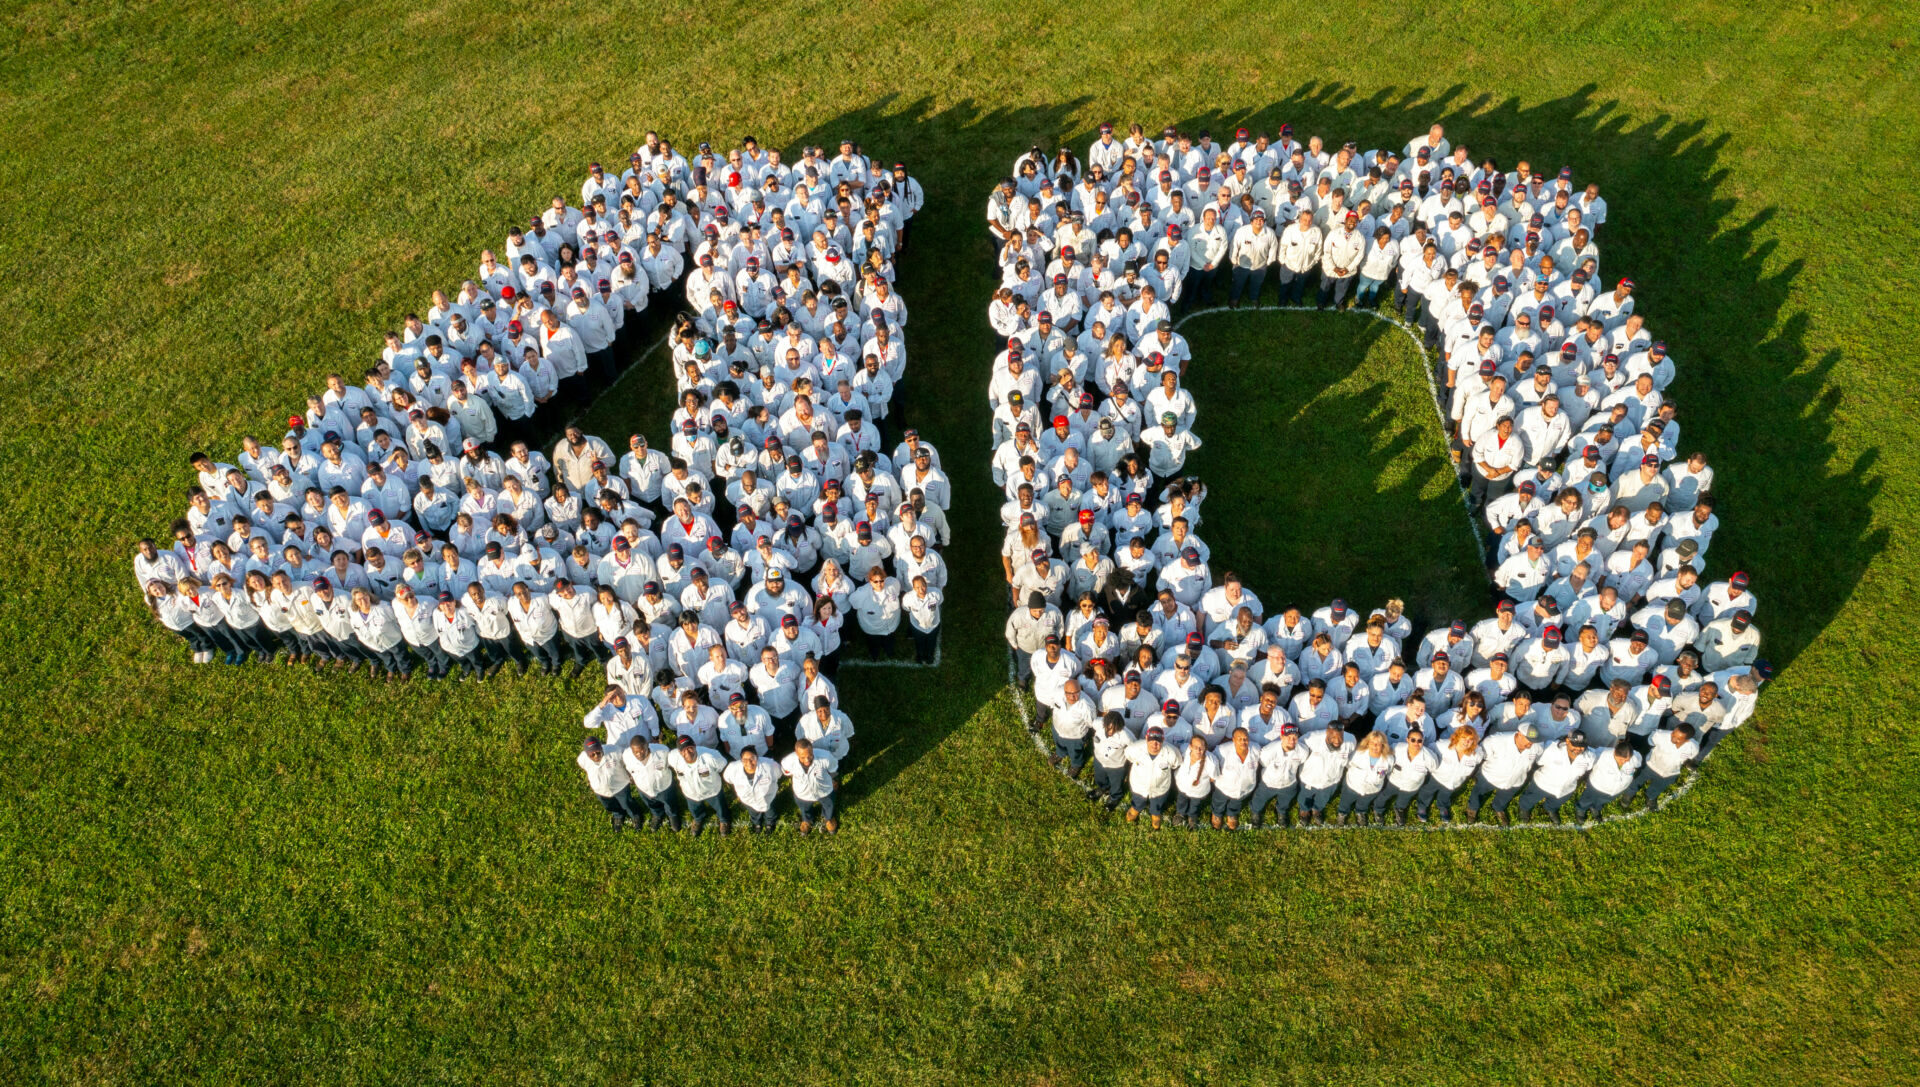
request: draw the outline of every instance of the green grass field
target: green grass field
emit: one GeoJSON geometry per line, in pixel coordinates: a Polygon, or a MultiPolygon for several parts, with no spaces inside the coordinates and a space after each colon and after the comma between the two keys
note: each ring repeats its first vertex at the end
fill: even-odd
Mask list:
{"type": "MultiPolygon", "coordinates": [[[[1182,1083],[1900,1083],[1920,1080],[1910,1022],[1920,1008],[1913,669],[1920,657],[1915,229],[1919,14],[1910,6],[1845,4],[1023,5],[723,5],[77,4],[10,2],[0,60],[9,330],[0,396],[0,554],[6,749],[0,787],[0,1082],[1182,1083]],[[993,498],[984,470],[991,250],[978,226],[987,188],[1032,141],[1084,143],[1106,118],[1227,131],[1236,123],[1398,145],[1438,119],[1479,153],[1573,166],[1610,200],[1605,267],[1636,276],[1643,310],[1677,357],[1685,440],[1714,459],[1724,500],[1714,568],[1751,570],[1777,678],[1756,716],[1670,812],[1585,834],[1149,834],[1106,823],[1034,755],[1006,692],[993,498]],[[594,684],[516,680],[420,692],[286,670],[192,668],[135,600],[128,556],[180,506],[187,452],[270,430],[331,369],[358,369],[401,314],[468,275],[479,248],[652,127],[684,140],[827,143],[846,135],[911,164],[930,198],[901,271],[913,354],[903,413],[946,453],[959,497],[943,668],[845,684],[860,735],[838,840],[611,840],[571,761],[594,684]]],[[[1265,594],[1402,596],[1436,611],[1480,592],[1410,352],[1352,318],[1197,318],[1192,326],[1204,435],[1270,422],[1277,444],[1323,447],[1349,463],[1308,492],[1277,462],[1237,475],[1217,458],[1208,539],[1265,594]],[[1268,516],[1325,544],[1264,550],[1250,503],[1287,486],[1268,516]]],[[[635,375],[590,412],[602,434],[660,425],[665,375],[635,375]]]]}

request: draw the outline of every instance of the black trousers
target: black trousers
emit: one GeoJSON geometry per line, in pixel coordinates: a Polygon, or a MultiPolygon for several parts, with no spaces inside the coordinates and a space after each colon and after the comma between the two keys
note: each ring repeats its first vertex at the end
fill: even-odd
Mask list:
{"type": "Polygon", "coordinates": [[[921,631],[910,623],[907,626],[913,642],[916,661],[923,664],[932,664],[938,651],[939,631],[937,625],[933,631],[921,631]]]}

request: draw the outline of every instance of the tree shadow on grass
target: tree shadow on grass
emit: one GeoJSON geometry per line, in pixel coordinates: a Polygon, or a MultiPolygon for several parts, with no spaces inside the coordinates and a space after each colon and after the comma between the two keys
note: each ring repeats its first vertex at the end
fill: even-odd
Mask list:
{"type": "MultiPolygon", "coordinates": [[[[1755,243],[1772,210],[1741,219],[1733,198],[1717,195],[1728,175],[1720,160],[1728,139],[1664,115],[1636,121],[1590,85],[1559,99],[1530,105],[1450,88],[1387,87],[1363,96],[1343,85],[1308,83],[1269,105],[1191,115],[1175,124],[1226,140],[1237,125],[1273,132],[1289,121],[1299,136],[1397,147],[1438,120],[1478,158],[1490,154],[1507,166],[1522,156],[1549,173],[1570,164],[1579,180],[1598,179],[1611,208],[1601,239],[1604,273],[1634,275],[1641,310],[1678,361],[1683,451],[1704,450],[1716,470],[1722,527],[1710,555],[1710,576],[1747,569],[1764,604],[1765,653],[1789,664],[1831,620],[1888,538],[1872,525],[1877,449],[1846,465],[1830,465],[1839,392],[1829,386],[1836,355],[1808,358],[1806,314],[1783,312],[1803,263],[1774,261],[1771,243],[1755,243]]],[[[843,696],[861,731],[860,753],[844,787],[848,802],[869,796],[923,756],[999,692],[1005,651],[999,635],[1006,602],[995,551],[997,497],[985,477],[987,360],[993,348],[981,314],[994,281],[991,245],[979,223],[989,188],[1029,145],[1086,147],[1101,119],[1130,120],[1126,104],[1087,101],[989,110],[967,101],[944,107],[891,94],[812,128],[790,146],[860,138],[865,150],[906,160],[928,195],[898,269],[903,296],[919,319],[909,326],[910,373],[897,415],[942,449],[956,489],[942,665],[937,671],[845,672],[843,696]]],[[[1381,530],[1348,533],[1315,556],[1298,552],[1275,589],[1314,599],[1343,592],[1366,604],[1396,594],[1430,619],[1455,609],[1459,584],[1475,585],[1471,569],[1451,554],[1466,545],[1444,479],[1417,472],[1383,482],[1383,466],[1406,454],[1413,440],[1395,437],[1379,449],[1356,443],[1369,502],[1393,503],[1410,521],[1455,518],[1436,553],[1409,546],[1396,566],[1391,509],[1359,521],[1381,530]]],[[[671,378],[658,358],[595,405],[588,417],[616,435],[636,420],[656,433],[671,409],[671,378]]],[[[1358,428],[1395,399],[1395,391],[1368,386],[1330,394],[1326,380],[1298,391],[1305,414],[1278,437],[1358,428]]],[[[1256,569],[1274,532],[1229,526],[1241,502],[1215,500],[1206,527],[1219,566],[1256,569]]],[[[1240,486],[1215,469],[1208,474],[1218,499],[1232,497],[1240,486]]],[[[1197,321],[1187,332],[1205,342],[1215,334],[1197,321]]],[[[1232,438],[1214,432],[1215,450],[1232,438]]]]}
{"type": "Polygon", "coordinates": [[[1386,87],[1363,96],[1343,84],[1306,83],[1280,102],[1241,111],[1212,111],[1175,122],[1185,131],[1210,130],[1224,142],[1238,125],[1273,132],[1286,121],[1300,138],[1321,133],[1332,147],[1349,138],[1363,147],[1402,145],[1437,121],[1478,160],[1489,155],[1508,168],[1521,157],[1549,175],[1568,164],[1579,183],[1597,180],[1610,207],[1599,234],[1604,280],[1630,274],[1651,331],[1669,344],[1679,372],[1669,395],[1680,407],[1681,453],[1704,450],[1715,470],[1721,528],[1710,551],[1709,578],[1747,570],[1762,601],[1763,652],[1779,665],[1789,663],[1828,625],[1889,537],[1872,523],[1878,449],[1873,447],[1851,464],[1834,465],[1833,419],[1842,394],[1829,383],[1838,352],[1811,360],[1806,344],[1807,313],[1785,313],[1790,290],[1805,264],[1773,260],[1773,244],[1754,240],[1775,213],[1767,208],[1741,220],[1735,199],[1719,194],[1730,173],[1720,162],[1728,136],[1707,134],[1705,121],[1678,121],[1664,114],[1638,121],[1591,85],[1538,105],[1449,89],[1386,87]]]}
{"type": "Polygon", "coordinates": [[[1291,602],[1310,610],[1340,596],[1362,611],[1400,597],[1416,627],[1479,616],[1489,608],[1485,575],[1426,388],[1418,347],[1389,325],[1359,317],[1270,311],[1202,314],[1181,327],[1198,360],[1189,374],[1205,444],[1187,465],[1210,486],[1201,533],[1213,549],[1216,578],[1231,568],[1275,611],[1291,602]]]}

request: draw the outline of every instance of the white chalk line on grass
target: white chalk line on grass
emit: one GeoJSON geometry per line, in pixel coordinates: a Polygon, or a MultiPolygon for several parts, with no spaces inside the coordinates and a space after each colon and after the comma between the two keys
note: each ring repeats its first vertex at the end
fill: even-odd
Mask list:
{"type": "MultiPolygon", "coordinates": [[[[1609,824],[1629,822],[1665,810],[1691,790],[1698,777],[1698,770],[1687,770],[1679,784],[1666,792],[1660,809],[1643,807],[1632,811],[1605,815],[1589,824],[1575,819],[1559,823],[1522,822],[1505,826],[1496,823],[1373,825],[1366,824],[1301,826],[1270,824],[1255,829],[1243,823],[1241,829],[1320,831],[1423,831],[1430,832],[1565,831],[1582,832],[1609,824]]],[[[1354,308],[1330,312],[1369,317],[1398,329],[1415,345],[1443,435],[1448,421],[1429,362],[1429,356],[1422,338],[1407,323],[1379,311],[1354,308]]],[[[1008,648],[1008,685],[1025,728],[1043,759],[1053,754],[1044,730],[1039,729],[1018,679],[1014,649],[1008,648]]],[[[1289,305],[1281,306],[1253,306],[1244,311],[1222,306],[1190,311],[1174,323],[1176,330],[1194,317],[1224,313],[1299,312],[1329,313],[1314,306],[1289,305]]],[[[1469,529],[1482,556],[1486,554],[1485,539],[1473,514],[1465,487],[1459,484],[1456,472],[1455,482],[1469,529]]],[[[1079,788],[1092,800],[1099,792],[1094,786],[1069,777],[1063,768],[1059,775],[1079,788]]]]}

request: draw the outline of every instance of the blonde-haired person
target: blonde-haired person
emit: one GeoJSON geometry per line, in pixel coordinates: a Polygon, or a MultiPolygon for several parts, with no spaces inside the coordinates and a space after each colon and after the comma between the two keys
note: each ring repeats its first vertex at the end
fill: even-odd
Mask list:
{"type": "Polygon", "coordinates": [[[858,586],[844,573],[838,561],[832,558],[824,558],[813,584],[814,598],[831,598],[839,609],[845,610],[848,599],[858,586]]]}
{"type": "Polygon", "coordinates": [[[1383,820],[1386,802],[1390,798],[1385,783],[1394,766],[1393,754],[1384,733],[1371,731],[1362,739],[1347,766],[1338,806],[1336,825],[1345,825],[1350,814],[1358,813],[1360,825],[1366,825],[1375,813],[1381,813],[1383,820]]]}
{"type": "Polygon", "coordinates": [[[1481,749],[1479,733],[1471,728],[1460,728],[1453,731],[1440,751],[1438,764],[1433,767],[1416,797],[1416,819],[1426,822],[1431,812],[1444,822],[1451,820],[1453,798],[1457,791],[1474,775],[1485,757],[1481,749]]]}

